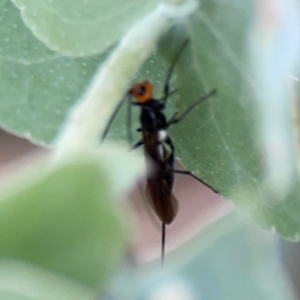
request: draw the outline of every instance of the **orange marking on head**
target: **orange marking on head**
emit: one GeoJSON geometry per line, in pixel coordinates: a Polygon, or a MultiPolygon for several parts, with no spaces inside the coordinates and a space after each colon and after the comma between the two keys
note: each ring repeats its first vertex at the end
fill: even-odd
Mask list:
{"type": "Polygon", "coordinates": [[[151,83],[147,81],[143,81],[134,85],[130,90],[129,93],[130,94],[135,98],[138,103],[145,103],[152,99],[152,95],[153,87],[151,83]]]}

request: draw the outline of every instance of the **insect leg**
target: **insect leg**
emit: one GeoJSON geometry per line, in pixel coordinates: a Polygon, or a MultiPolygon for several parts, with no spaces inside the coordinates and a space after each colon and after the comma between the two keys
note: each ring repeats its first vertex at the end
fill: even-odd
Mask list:
{"type": "Polygon", "coordinates": [[[193,174],[191,173],[193,172],[182,170],[173,170],[174,173],[182,174],[184,175],[188,175],[194,178],[205,185],[206,186],[216,193],[218,193],[218,191],[216,190],[211,186],[201,179],[197,177],[193,174]]]}
{"type": "Polygon", "coordinates": [[[164,96],[161,98],[160,98],[156,100],[160,102],[163,101],[163,104],[164,106],[166,101],[165,100],[166,97],[168,98],[175,94],[178,90],[177,88],[176,90],[174,90],[167,94],[167,96],[164,96]]]}
{"type": "Polygon", "coordinates": [[[177,120],[178,112],[175,112],[169,121],[167,122],[168,126],[169,126],[174,123],[175,120],[177,120]]]}
{"type": "Polygon", "coordinates": [[[177,119],[176,117],[176,113],[167,123],[168,128],[170,125],[175,124],[179,122],[187,116],[195,107],[203,102],[212,96],[216,93],[216,89],[213,90],[199,99],[199,100],[190,105],[177,119]]]}
{"type": "Polygon", "coordinates": [[[144,144],[144,140],[142,139],[140,140],[135,144],[134,144],[130,150],[134,150],[138,148],[142,145],[144,144]]]}
{"type": "Polygon", "coordinates": [[[169,159],[169,163],[171,168],[173,168],[174,160],[174,155],[175,149],[173,144],[172,141],[169,136],[168,136],[165,141],[166,144],[169,145],[169,146],[171,150],[170,156],[169,159]]]}

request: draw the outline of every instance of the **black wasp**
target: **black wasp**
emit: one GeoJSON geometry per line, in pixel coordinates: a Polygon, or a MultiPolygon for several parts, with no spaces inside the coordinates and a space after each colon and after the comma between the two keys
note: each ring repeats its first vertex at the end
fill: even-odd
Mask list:
{"type": "MultiPolygon", "coordinates": [[[[164,89],[164,94],[161,100],[154,99],[152,95],[153,85],[147,81],[140,82],[132,86],[128,92],[129,96],[133,97],[135,101],[130,100],[128,112],[128,134],[129,140],[132,140],[130,128],[131,120],[131,105],[140,107],[140,122],[141,128],[137,129],[142,134],[142,138],[133,146],[133,150],[144,145],[144,154],[152,160],[154,167],[152,171],[147,176],[146,196],[150,205],[162,223],[162,254],[161,258],[163,263],[164,259],[166,226],[172,222],[176,216],[178,209],[178,203],[172,192],[174,179],[174,173],[189,175],[193,177],[207,186],[215,192],[218,192],[202,180],[193,175],[190,171],[174,170],[174,156],[175,150],[171,139],[168,135],[167,131],[170,126],[179,122],[198,105],[216,93],[216,90],[213,90],[188,107],[179,117],[176,112],[171,119],[167,121],[164,111],[168,98],[177,91],[170,91],[170,80],[176,64],[181,54],[188,43],[186,40],[175,57],[167,74],[164,89]]],[[[119,105],[111,118],[103,135],[104,139],[113,120],[123,101],[119,105]]]]}

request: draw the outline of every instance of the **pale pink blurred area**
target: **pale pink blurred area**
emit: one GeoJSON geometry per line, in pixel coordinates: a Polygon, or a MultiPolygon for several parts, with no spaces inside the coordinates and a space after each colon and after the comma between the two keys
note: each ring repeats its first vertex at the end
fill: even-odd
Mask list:
{"type": "Polygon", "coordinates": [[[0,181],[1,179],[0,186],[5,188],[8,184],[14,182],[15,175],[19,174],[23,174],[25,170],[25,178],[29,176],[26,175],[26,169],[36,166],[45,162],[46,156],[50,151],[45,147],[38,146],[33,144],[26,139],[15,136],[4,131],[0,129],[0,181]]]}
{"type": "Polygon", "coordinates": [[[19,159],[29,153],[40,148],[40,147],[34,145],[25,139],[19,138],[15,136],[9,134],[5,132],[0,130],[0,146],[1,144],[0,151],[0,170],[1,170],[6,167],[9,163],[13,162],[18,159],[19,159]]]}

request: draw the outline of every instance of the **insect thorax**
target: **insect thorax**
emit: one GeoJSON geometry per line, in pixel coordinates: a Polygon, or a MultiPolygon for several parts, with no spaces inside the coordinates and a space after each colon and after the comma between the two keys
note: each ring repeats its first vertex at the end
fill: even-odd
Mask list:
{"type": "Polygon", "coordinates": [[[161,111],[163,108],[161,104],[157,101],[156,100],[152,100],[148,102],[144,106],[143,104],[141,113],[140,120],[143,130],[146,130],[153,133],[161,130],[166,129],[167,125],[166,119],[164,115],[161,111]]]}

